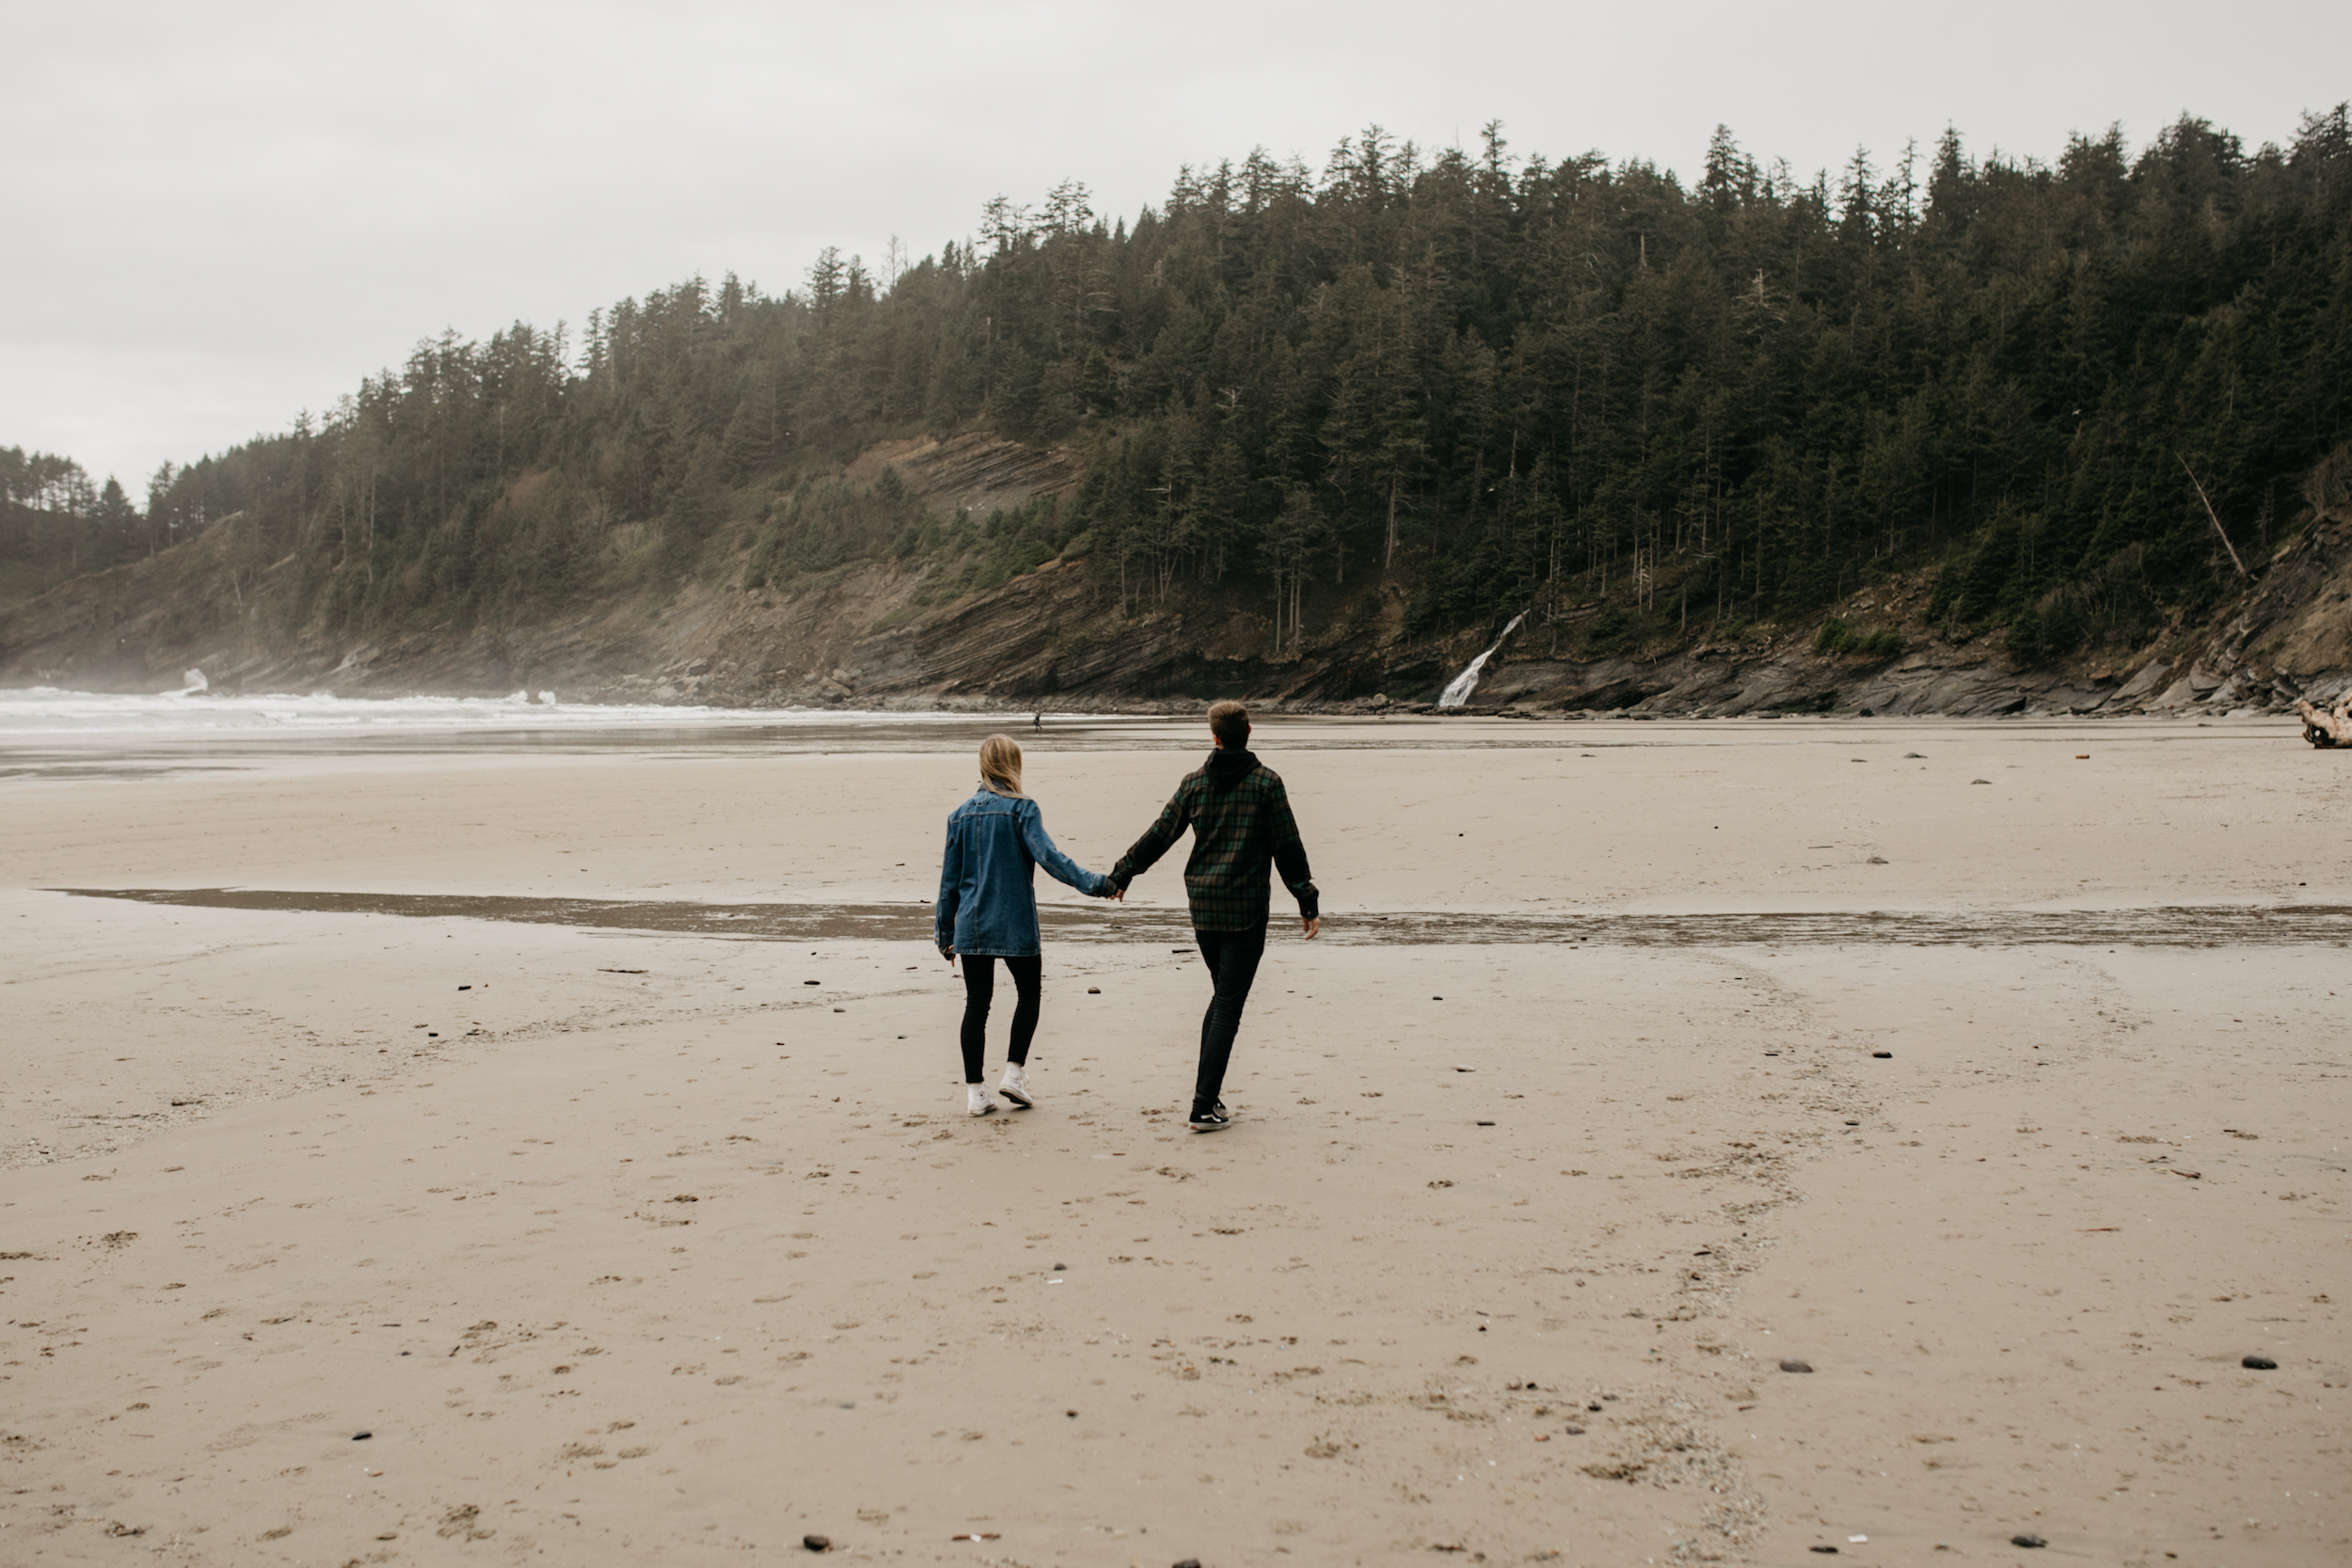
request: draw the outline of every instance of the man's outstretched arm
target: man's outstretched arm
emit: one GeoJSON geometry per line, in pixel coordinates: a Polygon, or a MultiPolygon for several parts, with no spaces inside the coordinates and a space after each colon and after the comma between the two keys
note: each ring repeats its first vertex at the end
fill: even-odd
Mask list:
{"type": "Polygon", "coordinates": [[[1189,824],[1190,818],[1186,791],[1181,786],[1156,819],[1120,858],[1108,875],[1108,882],[1122,893],[1135,877],[1147,870],[1171,847],[1189,824]]]}

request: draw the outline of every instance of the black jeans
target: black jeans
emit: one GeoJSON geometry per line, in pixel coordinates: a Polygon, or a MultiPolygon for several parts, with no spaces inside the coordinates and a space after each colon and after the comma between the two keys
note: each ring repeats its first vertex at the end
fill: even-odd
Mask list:
{"type": "Polygon", "coordinates": [[[1240,1021],[1264,949],[1267,927],[1261,926],[1251,930],[1235,932],[1195,930],[1199,950],[1214,979],[1214,995],[1203,1017],[1200,1056],[1195,1093],[1196,1110],[1217,1104],[1240,1021]]]}
{"type": "MultiPolygon", "coordinates": [[[[984,1035],[994,987],[994,965],[1000,958],[990,955],[959,955],[966,993],[966,1005],[960,1032],[966,1084],[980,1084],[983,1076],[984,1035]]],[[[1009,1061],[1025,1064],[1040,1016],[1041,983],[1041,956],[1001,958],[1015,983],[1017,998],[1012,1019],[1009,1061]]]]}

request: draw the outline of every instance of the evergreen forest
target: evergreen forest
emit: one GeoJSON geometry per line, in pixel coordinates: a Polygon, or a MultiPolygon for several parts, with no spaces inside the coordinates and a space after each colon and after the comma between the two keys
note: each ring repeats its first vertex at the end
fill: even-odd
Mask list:
{"type": "Polygon", "coordinates": [[[1107,610],[1226,600],[1263,614],[1270,650],[1300,643],[1351,596],[1392,590],[1418,633],[1549,621],[1562,652],[1605,653],[1801,620],[1890,573],[1930,573],[1933,625],[1953,635],[1997,628],[2021,664],[2136,642],[2227,594],[2307,517],[2301,478],[2352,433],[2352,125],[2343,105],[2305,117],[2290,146],[2260,146],[2187,117],[2136,149],[2118,132],[2075,137],[2050,158],[1971,155],[1960,135],[1804,179],[1716,134],[1695,180],[1632,159],[1518,157],[1491,126],[1474,149],[1422,150],[1372,130],[1342,141],[1320,171],[1263,155],[1181,171],[1162,205],[1106,219],[1074,182],[1035,202],[989,201],[977,235],[882,272],[828,249],[787,293],[696,278],[597,310],[576,330],[519,325],[477,341],[446,333],[293,429],[153,475],[141,506],[49,455],[0,451],[0,552],[13,586],[151,553],[229,514],[243,514],[231,575],[271,573],[266,611],[285,626],[353,630],[514,623],[601,594],[782,584],[868,559],[926,567],[934,602],[1063,557],[1088,557],[1107,610]],[[973,430],[1079,452],[1085,477],[1070,494],[992,517],[932,515],[893,471],[853,484],[842,467],[878,439],[973,430]]]}

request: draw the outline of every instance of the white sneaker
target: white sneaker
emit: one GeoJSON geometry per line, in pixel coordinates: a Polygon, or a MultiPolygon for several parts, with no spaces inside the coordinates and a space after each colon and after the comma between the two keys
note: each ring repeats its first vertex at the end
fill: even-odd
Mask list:
{"type": "Polygon", "coordinates": [[[1024,1065],[1008,1063],[997,1091],[1017,1107],[1024,1109],[1033,1108],[1034,1101],[1025,1080],[1024,1065]]]}
{"type": "Polygon", "coordinates": [[[967,1089],[967,1108],[970,1115],[979,1117],[993,1114],[1000,1108],[983,1085],[968,1085],[967,1089]]]}

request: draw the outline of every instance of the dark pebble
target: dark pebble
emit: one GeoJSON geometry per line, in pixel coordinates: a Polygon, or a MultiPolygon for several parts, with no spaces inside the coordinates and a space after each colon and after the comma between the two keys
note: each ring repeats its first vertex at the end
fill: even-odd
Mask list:
{"type": "Polygon", "coordinates": [[[1443,1000],[1442,996],[1438,996],[1433,995],[1432,1000],[1435,1001],[1441,1001],[1443,1000]]]}
{"type": "Polygon", "coordinates": [[[1173,1568],[1201,1568],[1199,1559],[1184,1559],[1173,1564],[1173,1568]]]}
{"type": "Polygon", "coordinates": [[[357,1441],[371,1440],[373,1433],[368,1431],[363,1431],[354,1434],[351,1440],[357,1441]]]}
{"type": "Polygon", "coordinates": [[[1859,1119],[1847,1119],[1843,1124],[1850,1127],[1853,1127],[1861,1125],[1859,1119]]]}
{"type": "Polygon", "coordinates": [[[1815,1370],[1806,1362],[1800,1359],[1785,1359],[1779,1362],[1779,1370],[1789,1373],[1810,1373],[1815,1370]]]}
{"type": "Polygon", "coordinates": [[[1491,1120],[1480,1120],[1474,1124],[1481,1127],[1491,1127],[1497,1124],[1491,1120]]]}
{"type": "Polygon", "coordinates": [[[2249,1354],[2242,1358],[2241,1365],[2246,1369],[2265,1370],[2277,1369],[2277,1363],[2272,1359],[2265,1356],[2249,1354]]]}
{"type": "Polygon", "coordinates": [[[1069,1410],[1065,1412],[1066,1417],[1070,1418],[1076,1418],[1079,1413],[1077,1410],[1069,1410]]]}
{"type": "Polygon", "coordinates": [[[831,1549],[832,1544],[829,1537],[821,1534],[805,1534],[803,1539],[803,1547],[811,1552],[825,1552],[831,1549]]]}
{"type": "Polygon", "coordinates": [[[1089,987],[1087,994],[1093,995],[1101,994],[1101,990],[1099,987],[1089,987]]]}
{"type": "Polygon", "coordinates": [[[1599,1403],[1588,1403],[1587,1410],[1591,1412],[1597,1413],[1603,1408],[1599,1403]]]}
{"type": "Polygon", "coordinates": [[[1814,1545],[1809,1548],[1811,1552],[1829,1555],[1836,1555],[1839,1554],[1839,1547],[1833,1545],[1814,1545]]]}
{"type": "Polygon", "coordinates": [[[1924,760],[1923,753],[1910,752],[1904,753],[1904,760],[1924,760]]]}
{"type": "Polygon", "coordinates": [[[458,990],[463,991],[469,990],[473,988],[469,985],[462,985],[457,988],[458,990]]]}
{"type": "MultiPolygon", "coordinates": [[[[803,980],[803,984],[809,986],[816,986],[821,983],[819,980],[813,979],[803,980]]],[[[822,1548],[813,1548],[817,1550],[822,1548]]]]}
{"type": "Polygon", "coordinates": [[[1066,1264],[1060,1263],[1056,1263],[1053,1267],[1053,1272],[1064,1272],[1066,1269],[1066,1264]]]}
{"type": "Polygon", "coordinates": [[[1885,1051],[1872,1052],[1873,1059],[1892,1059],[1893,1053],[1885,1051]]]}
{"type": "Polygon", "coordinates": [[[2012,1537],[2010,1544],[2019,1547],[2031,1549],[2046,1547],[2047,1544],[2045,1539],[2034,1534],[2020,1534],[2012,1537]]]}

